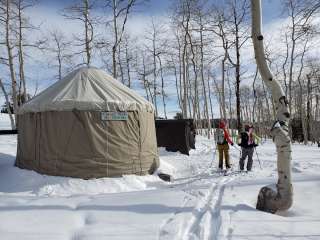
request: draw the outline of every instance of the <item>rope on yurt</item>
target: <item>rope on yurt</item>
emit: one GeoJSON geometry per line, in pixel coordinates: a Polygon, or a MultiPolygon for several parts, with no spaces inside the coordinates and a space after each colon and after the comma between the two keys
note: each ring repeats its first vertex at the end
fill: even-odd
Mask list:
{"type": "Polygon", "coordinates": [[[87,136],[87,137],[89,144],[91,152],[91,154],[93,158],[93,160],[97,160],[95,158],[94,149],[92,141],[92,137],[91,139],[88,128],[86,122],[84,121],[83,120],[80,115],[80,111],[76,109],[73,109],[72,111],[78,120],[81,124],[84,129],[87,136]]]}
{"type": "MultiPolygon", "coordinates": [[[[59,155],[59,151],[56,151],[56,156],[54,165],[55,171],[56,176],[57,174],[57,163],[59,155]]],[[[57,138],[60,139],[60,128],[58,128],[57,131],[57,138]]],[[[60,120],[60,118],[58,119],[60,120]]],[[[59,122],[60,125],[60,121],[59,122]]]]}
{"type": "Polygon", "coordinates": [[[72,127],[70,133],[70,134],[67,139],[67,141],[65,145],[65,148],[63,152],[63,156],[66,156],[66,152],[69,146],[71,139],[72,134],[74,129],[75,123],[75,118],[72,122],[72,127]]]}
{"type": "MultiPolygon", "coordinates": [[[[37,124],[38,126],[37,121],[37,113],[34,113],[35,121],[35,126],[34,137],[35,141],[34,148],[34,157],[36,162],[37,158],[37,144],[38,146],[37,138],[38,132],[37,134],[38,129],[37,124]]],[[[18,135],[19,137],[19,134],[18,135]]]]}
{"type": "Polygon", "coordinates": [[[139,112],[137,112],[139,117],[139,122],[138,122],[140,135],[140,139],[139,144],[140,144],[139,149],[139,153],[140,169],[140,175],[142,175],[142,163],[141,158],[142,144],[143,144],[142,139],[141,122],[140,124],[141,118],[141,113],[139,112]]]}
{"type": "MultiPolygon", "coordinates": [[[[133,156],[132,159],[131,172],[131,174],[135,174],[135,156],[133,156]]],[[[140,132],[140,127],[139,130],[140,132]]],[[[129,114],[128,115],[129,117],[129,114]]]]}
{"type": "MultiPolygon", "coordinates": [[[[106,169],[107,177],[109,177],[109,157],[106,155],[109,155],[109,140],[108,127],[109,129],[107,122],[108,121],[102,121],[103,123],[106,136],[106,148],[104,148],[104,152],[106,161],[106,167],[107,165],[106,169]]],[[[107,103],[107,99],[105,97],[104,102],[104,106],[105,104],[104,108],[105,110],[103,111],[107,111],[108,107],[107,103]]],[[[101,119],[101,114],[100,117],[101,119]]]]}
{"type": "Polygon", "coordinates": [[[41,147],[40,145],[41,143],[41,112],[39,112],[39,126],[40,124],[39,129],[39,137],[38,141],[39,139],[38,146],[38,169],[40,169],[40,159],[41,155],[40,153],[41,149],[40,151],[41,147]]]}
{"type": "Polygon", "coordinates": [[[107,121],[104,121],[104,125],[105,133],[107,138],[106,139],[106,148],[103,148],[106,150],[104,150],[107,167],[106,169],[107,171],[107,177],[109,177],[109,164],[107,154],[109,154],[109,141],[108,126],[107,121]]]}

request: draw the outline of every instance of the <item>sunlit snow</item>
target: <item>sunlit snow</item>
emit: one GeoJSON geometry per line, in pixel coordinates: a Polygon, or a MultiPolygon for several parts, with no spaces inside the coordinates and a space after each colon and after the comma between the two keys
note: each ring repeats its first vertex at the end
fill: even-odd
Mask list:
{"type": "MultiPolygon", "coordinates": [[[[161,161],[160,171],[171,174],[174,178],[172,183],[163,182],[156,175],[148,176],[124,176],[120,178],[106,178],[87,180],[41,175],[35,172],[14,167],[16,148],[16,135],[1,135],[0,140],[0,240],[27,240],[44,239],[55,240],[156,239],[221,239],[232,240],[307,239],[320,239],[320,211],[319,207],[320,197],[320,148],[310,145],[293,144],[292,165],[294,196],[294,204],[290,210],[273,215],[255,210],[255,206],[258,192],[261,187],[277,181],[275,146],[270,139],[257,148],[262,167],[260,168],[255,154],[253,173],[237,173],[239,153],[237,149],[231,147],[231,157],[233,164],[233,170],[227,177],[216,172],[218,158],[213,156],[215,146],[213,141],[201,136],[196,137],[196,150],[191,151],[190,156],[167,152],[163,149],[159,149],[161,161]]],[[[1,113],[0,126],[9,127],[6,117],[1,113]]]]}

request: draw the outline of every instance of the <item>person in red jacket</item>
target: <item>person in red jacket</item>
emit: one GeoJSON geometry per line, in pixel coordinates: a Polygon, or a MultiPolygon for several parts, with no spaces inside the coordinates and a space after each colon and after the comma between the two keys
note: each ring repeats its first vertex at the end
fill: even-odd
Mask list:
{"type": "Polygon", "coordinates": [[[217,144],[217,148],[219,153],[219,169],[222,170],[223,168],[223,156],[225,159],[225,163],[226,169],[229,169],[231,166],[229,160],[229,144],[233,146],[234,144],[226,127],[226,124],[222,119],[219,124],[219,128],[216,130],[215,135],[215,140],[217,144]]]}

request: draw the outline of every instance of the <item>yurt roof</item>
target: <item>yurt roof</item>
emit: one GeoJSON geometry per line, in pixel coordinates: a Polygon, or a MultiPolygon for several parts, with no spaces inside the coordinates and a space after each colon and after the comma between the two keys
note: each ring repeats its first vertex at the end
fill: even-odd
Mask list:
{"type": "Polygon", "coordinates": [[[28,112],[59,111],[66,111],[74,109],[88,111],[92,110],[103,111],[136,111],[145,110],[151,112],[155,111],[153,105],[145,99],[129,88],[124,85],[102,70],[91,67],[83,67],[75,70],[59,81],[58,81],[49,87],[20,107],[18,113],[21,114],[28,112]]]}

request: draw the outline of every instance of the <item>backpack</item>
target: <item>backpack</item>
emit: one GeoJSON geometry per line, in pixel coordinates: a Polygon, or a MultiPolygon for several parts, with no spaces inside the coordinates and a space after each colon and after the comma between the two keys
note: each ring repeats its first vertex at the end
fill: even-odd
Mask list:
{"type": "Polygon", "coordinates": [[[216,143],[219,144],[224,144],[226,140],[225,139],[224,134],[224,130],[220,128],[216,130],[215,139],[216,143]]]}
{"type": "Polygon", "coordinates": [[[246,132],[242,132],[241,135],[241,144],[245,145],[243,146],[248,146],[248,142],[249,138],[248,134],[246,132]]]}
{"type": "Polygon", "coordinates": [[[247,132],[242,132],[241,135],[241,142],[240,146],[246,148],[253,147],[253,144],[250,144],[249,146],[248,140],[249,142],[249,137],[247,132]]]}

